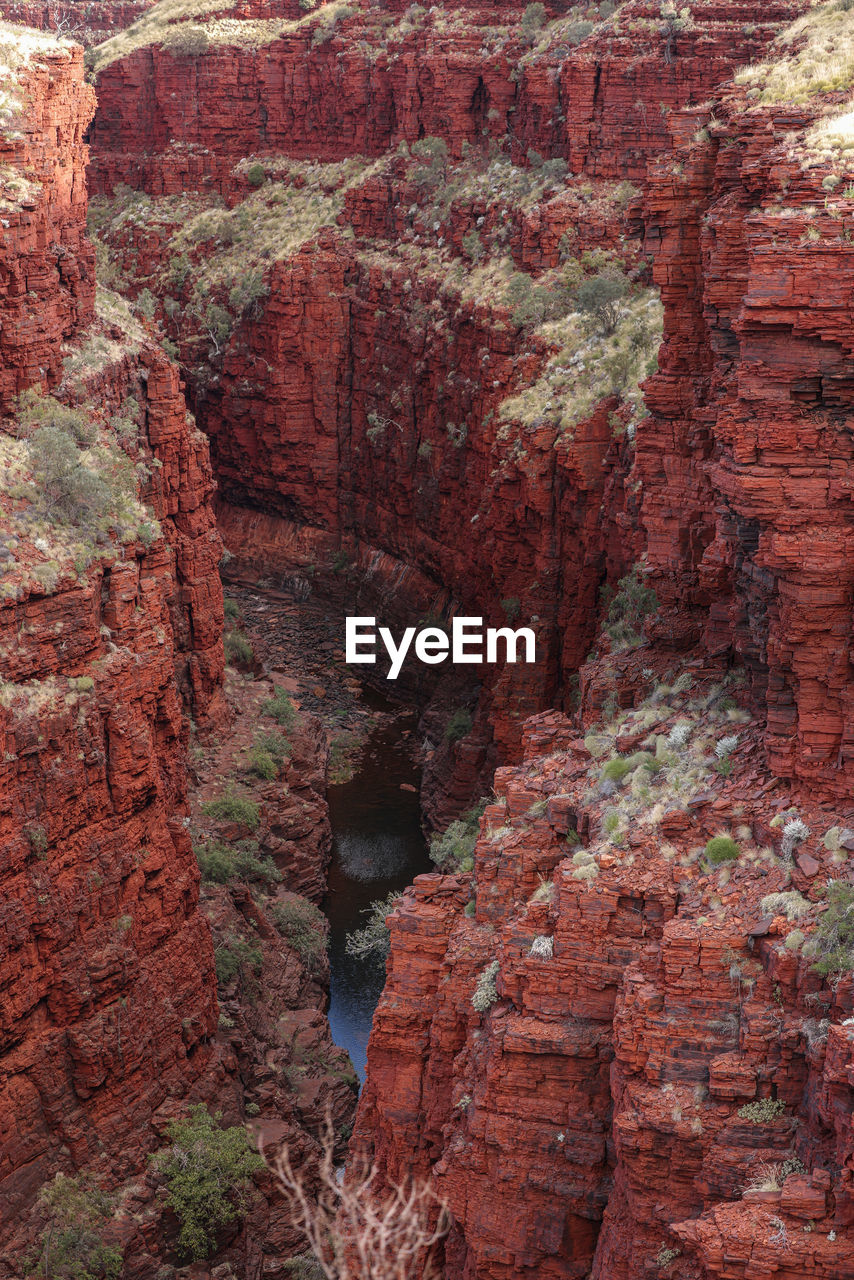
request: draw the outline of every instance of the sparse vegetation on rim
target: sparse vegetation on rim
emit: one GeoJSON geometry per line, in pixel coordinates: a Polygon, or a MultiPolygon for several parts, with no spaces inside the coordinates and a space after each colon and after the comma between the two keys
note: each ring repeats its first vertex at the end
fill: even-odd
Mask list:
{"type": "Polygon", "coordinates": [[[736,77],[737,82],[745,86],[763,103],[786,102],[804,102],[821,94],[847,89],[854,83],[854,11],[845,0],[827,0],[810,8],[776,39],[773,49],[779,56],[742,70],[736,77]]]}

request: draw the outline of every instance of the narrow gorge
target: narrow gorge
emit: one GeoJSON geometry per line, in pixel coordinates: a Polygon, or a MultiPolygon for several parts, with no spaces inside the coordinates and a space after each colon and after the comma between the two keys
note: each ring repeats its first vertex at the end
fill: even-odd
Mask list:
{"type": "Polygon", "coordinates": [[[845,1280],[854,1276],[854,511],[854,9],[849,0],[655,0],[437,5],[301,0],[10,0],[0,6],[0,1261],[2,1280],[651,1280],[845,1280]],[[307,1240],[275,1168],[282,1151],[314,1207],[372,1167],[369,1201],[397,1186],[423,1188],[432,1257],[365,1262],[341,1215],[325,1244],[307,1240]],[[345,619],[447,632],[460,617],[534,633],[535,662],[425,664],[410,652],[398,680],[347,659],[345,619]]]}

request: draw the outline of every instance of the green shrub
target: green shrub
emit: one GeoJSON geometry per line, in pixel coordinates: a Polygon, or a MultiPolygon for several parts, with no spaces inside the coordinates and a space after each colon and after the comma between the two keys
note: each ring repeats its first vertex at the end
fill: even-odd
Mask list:
{"type": "Polygon", "coordinates": [[[262,714],[266,715],[276,720],[279,725],[286,729],[292,729],[296,722],[296,712],[291,698],[283,687],[276,687],[274,696],[263,703],[261,709],[262,714]]]}
{"type": "Polygon", "coordinates": [[[59,1173],[39,1193],[39,1204],[47,1212],[47,1223],[41,1239],[39,1260],[36,1264],[37,1275],[57,1280],[117,1280],[123,1269],[122,1249],[105,1243],[103,1235],[113,1215],[113,1200],[84,1175],[69,1176],[59,1173]]]}
{"type": "Polygon", "coordinates": [[[595,24],[589,21],[582,20],[570,24],[564,31],[564,38],[566,42],[572,46],[579,45],[593,31],[595,24]]]}
{"type": "Polygon", "coordinates": [[[264,167],[260,162],[254,162],[247,170],[246,177],[250,186],[257,188],[263,185],[265,181],[266,175],[264,167]]]}
{"type": "Polygon", "coordinates": [[[235,620],[239,615],[240,611],[239,603],[236,600],[228,598],[224,598],[224,614],[227,619],[235,620]]]}
{"type": "Polygon", "coordinates": [[[78,445],[85,446],[91,445],[95,437],[94,424],[86,411],[70,407],[33,387],[17,397],[16,408],[20,434],[29,437],[40,427],[51,426],[71,436],[78,445]]]}
{"type": "Polygon", "coordinates": [[[196,855],[203,881],[224,884],[236,879],[259,883],[275,884],[282,880],[282,875],[270,858],[260,856],[257,841],[243,840],[232,845],[221,841],[212,841],[196,849],[196,855]]]}
{"type": "Polygon", "coordinates": [[[254,663],[254,653],[251,643],[244,633],[238,630],[231,630],[225,635],[224,644],[226,660],[231,666],[246,666],[254,663]]]}
{"type": "Polygon", "coordinates": [[[433,190],[444,182],[446,174],[448,155],[447,143],[441,137],[429,136],[412,143],[411,154],[424,162],[415,169],[413,177],[416,184],[426,190],[433,190]]]}
{"type": "Polygon", "coordinates": [[[325,915],[307,899],[294,897],[274,905],[270,913],[276,928],[286,940],[297,952],[310,971],[315,972],[321,970],[321,961],[327,946],[327,927],[325,915]]]}
{"type": "Polygon", "coordinates": [[[229,305],[237,315],[242,315],[247,312],[254,316],[260,315],[259,301],[268,294],[269,290],[263,269],[246,272],[232,288],[229,293],[229,305]]]}
{"type": "Polygon", "coordinates": [[[98,456],[99,471],[88,464],[72,436],[60,426],[47,425],[38,428],[28,441],[28,459],[37,488],[37,500],[45,514],[56,522],[61,521],[80,526],[97,525],[108,516],[116,514],[121,506],[135,493],[135,482],[132,466],[124,453],[101,450],[98,456]]]}
{"type": "Polygon", "coordinates": [[[476,229],[473,228],[463,236],[462,243],[462,250],[472,263],[478,263],[484,254],[484,247],[480,236],[476,229]]]}
{"type": "Polygon", "coordinates": [[[448,826],[443,834],[431,838],[429,850],[431,860],[444,871],[453,872],[459,871],[466,872],[473,870],[473,854],[479,832],[479,820],[488,802],[485,798],[448,826]]]}
{"type": "Polygon", "coordinates": [[[614,332],[623,314],[622,302],[628,293],[629,282],[622,273],[606,273],[602,272],[586,280],[577,288],[576,299],[579,310],[589,316],[596,324],[601,336],[609,336],[614,332]]]}
{"type": "Polygon", "coordinates": [[[757,1125],[771,1122],[784,1114],[785,1110],[785,1104],[781,1099],[774,1100],[766,1098],[746,1104],[739,1108],[738,1113],[739,1118],[748,1120],[757,1125]]]}
{"type": "Polygon", "coordinates": [[[449,741],[457,741],[463,738],[471,731],[473,724],[471,713],[466,708],[458,708],[451,716],[445,728],[445,738],[449,741]]]}
{"type": "Polygon", "coordinates": [[[202,806],[202,811],[208,816],[217,821],[232,822],[254,829],[258,826],[260,819],[260,806],[247,797],[238,795],[230,789],[222,796],[210,801],[202,806]]]}
{"type": "Polygon", "coordinates": [[[368,923],[360,929],[351,931],[346,938],[346,950],[347,954],[360,959],[376,957],[384,960],[388,953],[390,945],[390,936],[385,921],[387,916],[394,910],[401,898],[400,893],[392,891],[384,899],[376,900],[361,913],[368,916],[368,923]]]}
{"type": "Polygon", "coordinates": [[[43,855],[46,851],[49,843],[47,832],[42,824],[32,823],[25,828],[25,834],[29,843],[31,850],[38,855],[43,855]]]}
{"type": "Polygon", "coordinates": [[[658,601],[654,590],[645,586],[639,576],[639,569],[636,564],[631,571],[619,581],[617,593],[610,603],[606,624],[607,632],[617,650],[634,647],[641,643],[641,631],[644,618],[656,612],[658,608],[658,601]]]}
{"type": "Polygon", "coordinates": [[[337,734],[330,745],[328,768],[328,780],[333,785],[340,785],[351,780],[355,773],[361,742],[358,736],[353,733],[346,732],[337,734]]]}
{"type": "Polygon", "coordinates": [[[279,768],[288,759],[292,751],[292,746],[289,740],[282,734],[274,729],[257,734],[253,743],[253,749],[256,748],[268,754],[279,768]]]}
{"type": "Polygon", "coordinates": [[[260,779],[269,781],[275,779],[278,775],[278,766],[270,753],[257,745],[253,745],[248,752],[248,770],[260,779]]]}
{"type": "Polygon", "coordinates": [[[628,759],[623,757],[618,756],[608,761],[604,767],[601,774],[601,779],[620,783],[632,769],[628,759]]]}
{"type": "Polygon", "coordinates": [[[822,976],[826,976],[854,971],[854,886],[838,880],[828,882],[825,891],[827,904],[810,939],[816,958],[813,968],[822,976]]]}
{"type": "Polygon", "coordinates": [[[167,1203],[175,1212],[180,1225],[178,1249],[183,1256],[192,1259],[207,1258],[215,1251],[218,1233],[242,1216],[247,1209],[252,1176],[265,1167],[262,1157],[250,1148],[245,1128],[239,1125],[224,1130],[219,1124],[221,1113],[211,1116],[202,1103],[191,1107],[187,1117],[169,1123],[168,1134],[171,1146],[153,1156],[154,1164],[167,1181],[167,1203]]]}
{"type": "Polygon", "coordinates": [[[546,8],[541,2],[528,4],[523,14],[520,26],[520,34],[523,41],[530,44],[534,43],[537,34],[543,26],[546,20],[546,8]]]}
{"type": "Polygon", "coordinates": [[[249,965],[257,976],[261,971],[263,956],[259,948],[253,947],[244,941],[233,939],[216,947],[214,951],[216,977],[218,984],[226,985],[236,976],[244,964],[249,965]]]}
{"type": "Polygon", "coordinates": [[[208,52],[211,42],[203,27],[189,23],[185,23],[168,29],[163,41],[163,47],[175,56],[200,56],[208,52]]]}
{"type": "Polygon", "coordinates": [[[705,855],[709,862],[715,865],[737,860],[741,852],[739,845],[729,836],[719,835],[710,839],[705,846],[705,855]]]}

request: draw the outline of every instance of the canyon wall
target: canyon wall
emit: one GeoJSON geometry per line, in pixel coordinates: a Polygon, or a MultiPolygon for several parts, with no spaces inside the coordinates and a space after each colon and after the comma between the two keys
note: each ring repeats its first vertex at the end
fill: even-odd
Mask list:
{"type": "Polygon", "coordinates": [[[512,1280],[524,1275],[632,1280],[656,1273],[679,1278],[766,1274],[839,1277],[854,1265],[850,1235],[852,1062],[850,974],[830,985],[813,972],[774,893],[804,902],[803,931],[820,918],[821,885],[841,861],[819,837],[838,819],[831,808],[798,807],[813,838],[802,844],[791,870],[779,857],[779,821],[792,799],[756,767],[762,732],[744,716],[731,780],[716,775],[706,754],[729,720],[727,687],[696,659],[681,665],[681,684],[666,685],[664,659],[646,653],[602,661],[608,678],[630,681],[643,692],[636,709],[604,723],[582,741],[570,721],[552,712],[527,721],[524,762],[495,773],[496,799],[483,816],[472,875],[420,876],[390,917],[392,945],[385,990],[375,1017],[354,1140],[369,1147],[389,1180],[432,1173],[453,1217],[444,1253],[447,1277],[512,1280]],[[648,786],[630,772],[639,740],[664,741],[677,722],[690,725],[690,747],[656,752],[661,768],[648,786]],[[702,857],[704,842],[724,829],[739,837],[740,857],[723,871],[702,857]],[[614,787],[603,767],[609,758],[628,760],[628,782],[614,787]]]}
{"type": "MultiPolygon", "coordinates": [[[[242,569],[312,580],[315,572],[377,570],[388,598],[454,607],[536,621],[543,653],[534,678],[517,671],[473,702],[472,746],[494,736],[505,760],[525,759],[499,770],[470,873],[420,878],[392,915],[388,980],[373,1030],[356,1134],[389,1179],[431,1171],[453,1214],[444,1260],[448,1280],[675,1277],[840,1276],[851,1273],[851,981],[841,972],[829,982],[812,966],[823,935],[825,881],[843,874],[851,837],[849,757],[848,273],[850,235],[844,163],[812,154],[804,133],[814,109],[766,106],[720,84],[805,5],[693,5],[690,28],[662,33],[660,5],[633,4],[575,48],[556,29],[544,45],[431,18],[379,33],[371,16],[349,14],[324,33],[311,17],[246,53],[219,41],[191,62],[152,39],[101,65],[94,182],[107,198],[103,238],[133,297],[148,289],[156,317],[179,350],[223,487],[222,522],[242,569]],[[553,409],[581,399],[581,384],[550,379],[580,352],[524,318],[517,323],[495,261],[555,288],[567,257],[618,254],[637,291],[656,284],[664,306],[664,346],[645,389],[648,419],[625,397],[595,396],[566,432],[553,409]],[[227,325],[200,307],[191,273],[240,237],[240,209],[261,240],[260,202],[295,202],[331,202],[287,247],[242,262],[264,285],[227,325]],[[618,655],[597,627],[599,586],[618,578],[642,553],[660,604],[638,651],[618,655]],[[563,159],[570,175],[538,189],[500,186],[490,144],[509,133],[513,171],[563,159]],[[454,191],[442,208],[404,148],[424,134],[446,140],[440,182],[454,191]],[[574,672],[582,699],[576,720],[529,714],[559,698],[568,710],[574,672]],[[179,225],[213,208],[227,210],[190,246],[179,225]],[[135,119],[149,121],[153,147],[141,155],[133,139],[135,119]],[[199,109],[188,109],[178,78],[190,68],[199,109]],[[378,164],[331,173],[359,150],[378,164]],[[319,102],[335,105],[334,133],[319,120],[319,102]],[[642,199],[619,182],[644,182],[642,199]]],[[[225,311],[233,279],[220,277],[209,296],[225,311]]]]}
{"type": "Polygon", "coordinates": [[[473,876],[422,877],[392,915],[389,980],[374,1026],[357,1131],[391,1177],[432,1172],[455,1220],[446,1247],[446,1276],[497,1280],[526,1275],[633,1280],[642,1277],[844,1276],[852,1272],[851,960],[816,967],[833,938],[827,881],[850,892],[849,636],[852,594],[850,539],[850,196],[844,156],[845,125],[810,128],[823,105],[839,111],[842,96],[792,106],[735,89],[672,122],[682,147],[652,162],[644,197],[645,240],[664,305],[664,346],[644,393],[651,415],[637,426],[637,467],[648,576],[661,604],[637,653],[604,655],[582,667],[579,720],[537,716],[525,726],[525,764],[496,772],[497,804],[484,815],[473,876]],[[654,751],[653,781],[641,778],[638,748],[654,751]],[[725,833],[732,842],[724,865],[709,842],[725,833]],[[606,709],[613,690],[624,712],[606,709]]]}
{"type": "MultiPolygon", "coordinates": [[[[165,1097],[185,1090],[208,1064],[216,1011],[209,930],[195,911],[198,877],[181,814],[186,792],[184,757],[187,730],[180,690],[201,721],[216,713],[222,609],[217,573],[220,544],[209,507],[212,481],[205,439],[189,427],[175,369],[158,352],[123,349],[120,330],[107,326],[116,351],[127,350],[107,376],[116,405],[137,393],[139,454],[154,465],[148,498],[161,529],[156,538],[105,539],[84,570],[61,534],[29,522],[19,489],[21,447],[4,435],[2,628],[3,856],[3,1220],[9,1226],[53,1170],[105,1159],[118,1176],[138,1164],[150,1118],[165,1097]]],[[[6,179],[28,186],[3,224],[3,386],[6,397],[38,379],[48,388],[60,381],[62,340],[80,340],[93,316],[93,252],[85,238],[84,131],[94,99],[82,82],[82,51],[25,35],[18,81],[22,101],[6,179]]]]}
{"type": "MultiPolygon", "coordinates": [[[[166,1126],[199,1100],[232,1125],[254,1115],[268,1145],[287,1139],[304,1163],[315,1160],[328,1104],[339,1141],[353,1111],[355,1082],[347,1055],[332,1044],[326,1017],[328,974],[319,914],[299,893],[322,894],[330,835],[324,795],[327,747],[317,723],[294,715],[286,778],[263,789],[259,841],[284,870],[263,863],[272,891],[252,894],[239,875],[202,889],[195,845],[208,828],[198,795],[201,762],[212,756],[220,792],[227,776],[215,744],[253,735],[265,710],[224,692],[223,604],[208,441],[189,414],[178,369],[118,295],[94,283],[94,249],[86,237],[85,131],[94,106],[78,47],[4,25],[4,55],[16,71],[3,137],[0,309],[0,385],[5,413],[0,434],[0,885],[0,1274],[14,1280],[36,1269],[47,1216],[38,1194],[58,1174],[83,1173],[114,1198],[107,1238],[123,1251],[125,1276],[175,1275],[177,1225],[148,1154],[164,1142],[166,1126]],[[279,906],[316,930],[314,951],[300,950],[276,914],[279,906]],[[227,972],[220,957],[237,945],[238,962],[227,972]]],[[[284,1274],[288,1256],[302,1247],[266,1173],[245,1222],[219,1239],[224,1263],[249,1280],[284,1274]]],[[[226,780],[252,787],[236,757],[226,780]]],[[[274,691],[260,679],[249,684],[256,704],[274,691]]],[[[215,830],[219,843],[248,833],[215,830]]]]}
{"type": "Polygon", "coordinates": [[[11,69],[8,115],[0,139],[0,207],[3,233],[0,242],[0,310],[4,319],[0,339],[0,407],[7,410],[14,394],[40,381],[52,390],[62,378],[61,345],[92,319],[94,302],[94,253],[86,235],[86,152],[82,139],[95,111],[95,93],[83,82],[82,49],[33,35],[21,39],[10,27],[0,37],[8,42],[11,69]]]}
{"type": "Polygon", "coordinates": [[[562,286],[561,265],[593,255],[583,270],[625,268],[641,289],[649,282],[642,257],[640,207],[626,180],[643,176],[648,158],[671,145],[670,119],[685,104],[707,98],[739,62],[756,55],[798,5],[694,5],[692,23],[671,42],[656,4],[628,4],[579,43],[574,27],[527,29],[522,12],[408,15],[398,20],[370,11],[327,16],[321,10],[251,49],[228,45],[215,20],[206,29],[207,51],[197,56],[178,56],[169,26],[155,23],[106,44],[97,53],[99,110],[93,127],[92,182],[113,220],[103,233],[131,294],[147,290],[186,367],[193,409],[211,442],[229,548],[244,576],[261,549],[239,539],[253,525],[250,511],[281,518],[277,557],[265,533],[264,565],[320,584],[343,551],[361,585],[376,587],[390,621],[413,619],[397,574],[387,582],[357,569],[387,560],[435,584],[434,603],[505,625],[510,616],[538,632],[536,668],[508,667],[457,695],[474,712],[473,750],[482,787],[495,760],[518,753],[524,717],[554,702],[569,706],[575,673],[589,650],[606,581],[613,586],[636,560],[642,545],[638,488],[630,482],[634,410],[612,372],[596,372],[598,395],[581,385],[585,406],[567,427],[554,408],[576,398],[552,380],[567,339],[518,317],[495,285],[489,267],[505,264],[529,277],[529,288],[562,286]],[[254,270],[264,285],[232,324],[231,334],[217,336],[201,312],[232,306],[221,280],[198,301],[196,277],[179,265],[202,265],[246,222],[260,215],[259,201],[298,204],[309,190],[328,204],[325,214],[306,208],[307,231],[291,225],[262,253],[240,262],[244,276],[254,270]],[[181,223],[221,194],[234,217],[222,234],[181,242],[181,223]],[[426,183],[407,146],[429,134],[443,139],[451,156],[438,186],[426,183]],[[518,417],[506,405],[535,384],[518,417]],[[146,150],[140,151],[133,119],[145,119],[146,150]],[[552,179],[539,176],[543,160],[563,166],[552,179]]]}
{"type": "Polygon", "coordinates": [[[766,751],[772,771],[841,798],[850,797],[852,778],[852,668],[848,645],[853,589],[849,476],[852,455],[847,411],[852,352],[847,316],[852,266],[849,211],[838,158],[811,154],[802,132],[819,107],[752,107],[742,93],[729,97],[705,130],[705,113],[694,116],[699,140],[672,160],[654,165],[647,193],[646,235],[665,304],[665,336],[658,373],[646,388],[651,417],[638,439],[638,475],[643,481],[649,567],[663,607],[654,632],[712,652],[731,651],[750,668],[757,698],[767,709],[766,751]]]}

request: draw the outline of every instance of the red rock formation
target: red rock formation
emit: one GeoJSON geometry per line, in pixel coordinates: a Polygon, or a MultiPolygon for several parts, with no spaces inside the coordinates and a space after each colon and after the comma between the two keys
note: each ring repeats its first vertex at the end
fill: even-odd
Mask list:
{"type": "Polygon", "coordinates": [[[748,109],[740,94],[726,100],[723,118],[673,162],[654,165],[647,201],[647,239],[665,304],[665,341],[658,373],[646,393],[653,416],[638,438],[638,471],[644,485],[644,514],[653,582],[665,606],[658,632],[679,636],[686,647],[700,642],[711,651],[734,650],[751,668],[757,696],[767,709],[766,747],[772,771],[841,797],[850,795],[853,771],[850,663],[845,648],[853,583],[846,473],[852,456],[843,411],[851,357],[846,292],[851,265],[843,202],[828,195],[826,164],[802,169],[789,132],[810,118],[809,108],[748,109]]]}
{"type": "Polygon", "coordinates": [[[84,133],[95,110],[94,92],[83,82],[82,49],[30,33],[25,39],[11,41],[18,63],[10,92],[14,105],[12,123],[0,137],[0,213],[2,220],[0,248],[0,409],[7,409],[13,395],[40,380],[52,389],[62,378],[61,345],[92,318],[94,299],[94,253],[85,233],[86,203],[84,133]]]}
{"type": "Polygon", "coordinates": [[[84,133],[93,98],[82,80],[82,53],[26,32],[17,39],[21,104],[16,135],[5,142],[5,189],[17,197],[3,219],[0,378],[4,400],[36,381],[53,388],[62,375],[61,350],[77,371],[73,391],[99,426],[134,401],[132,453],[154,523],[103,533],[87,553],[61,526],[35,522],[20,484],[23,446],[4,433],[3,572],[0,632],[2,639],[0,862],[2,881],[0,1138],[3,1274],[21,1275],[21,1253],[9,1236],[43,1182],[58,1169],[93,1168],[113,1182],[137,1171],[156,1138],[152,1118],[164,1102],[184,1096],[212,1063],[217,1012],[209,926],[197,911],[198,871],[185,827],[187,712],[203,724],[220,716],[222,600],[217,570],[221,547],[211,509],[212,480],[206,442],[188,417],[175,368],[135,330],[126,331],[110,312],[93,324],[92,247],[85,239],[84,133]]]}
{"type": "MultiPolygon", "coordinates": [[[[747,1255],[784,1274],[794,1256],[807,1276],[843,1276],[854,1264],[854,1245],[845,1230],[851,1173],[850,1076],[854,1044],[841,1020],[851,1009],[850,981],[829,989],[784,938],[793,928],[782,915],[761,921],[760,899],[786,881],[770,861],[764,877],[745,855],[726,875],[696,859],[696,848],[728,821],[738,823],[741,842],[777,841],[768,819],[787,805],[784,793],[757,799],[760,775],[749,764],[761,734],[750,728],[740,745],[732,782],[696,780],[685,801],[641,810],[612,840],[603,820],[627,801],[598,782],[602,770],[566,720],[552,714],[527,722],[525,763],[496,773],[497,802],[484,815],[473,876],[421,877],[391,919],[392,946],[386,987],[374,1023],[355,1137],[371,1147],[388,1177],[432,1169],[455,1220],[446,1248],[446,1275],[474,1280],[514,1280],[521,1275],[633,1280],[660,1270],[674,1277],[736,1276],[747,1255]],[[806,1173],[785,1178],[776,1193],[744,1191],[764,1166],[797,1156],[806,1173]],[[482,1013],[472,1006],[472,995],[493,961],[497,988],[482,1013]],[[738,1114],[746,1102],[778,1098],[763,1122],[738,1114]],[[805,1220],[810,1219],[816,1240],[802,1243],[805,1220]]],[[[810,899],[833,866],[816,838],[793,871],[794,884],[810,899]]],[[[695,742],[723,715],[696,712],[702,698],[719,707],[723,691],[702,682],[691,691],[695,742]]],[[[630,751],[651,721],[644,706],[636,717],[609,725],[606,735],[630,751]]],[[[657,697],[659,735],[687,713],[686,693],[657,697]]],[[[605,660],[613,678],[639,679],[645,653],[632,660],[605,660]]],[[[801,808],[808,826],[820,834],[832,814],[801,808]]],[[[676,773],[694,766],[670,759],[676,773]]]]}
{"type": "MultiPolygon", "coordinates": [[[[348,189],[339,221],[356,232],[355,245],[324,232],[269,273],[269,296],[235,332],[214,375],[194,377],[195,407],[212,443],[215,466],[228,507],[260,508],[285,520],[274,538],[281,574],[303,573],[320,549],[346,545],[358,564],[384,555],[435,585],[434,593],[501,626],[506,621],[500,601],[519,602],[521,622],[535,617],[543,654],[535,669],[507,669],[482,710],[484,745],[492,736],[502,757],[517,751],[524,717],[559,697],[591,645],[600,585],[619,577],[639,552],[636,490],[625,483],[632,450],[611,440],[612,402],[604,401],[575,427],[571,443],[545,420],[522,425],[500,420],[499,404],[535,378],[550,353],[473,292],[456,295],[444,269],[396,251],[398,243],[462,245],[475,226],[486,241],[511,223],[507,245],[518,267],[536,273],[590,249],[618,250],[627,263],[637,264],[638,209],[627,192],[582,180],[532,203],[488,193],[451,200],[438,228],[405,160],[399,158],[348,189]],[[460,447],[448,446],[460,423],[467,434],[460,447]],[[394,424],[378,432],[376,418],[394,424]]],[[[459,155],[464,144],[505,135],[512,114],[512,153],[568,157],[572,171],[614,178],[641,175],[646,158],[669,143],[661,83],[670,109],[707,93],[770,38],[793,5],[725,7],[711,2],[696,7],[693,23],[667,64],[658,5],[637,2],[568,53],[560,29],[529,53],[523,31],[513,25],[497,56],[484,65],[482,48],[491,38],[485,12],[447,21],[429,15],[386,29],[365,13],[345,19],[330,40],[317,41],[312,21],[251,52],[218,46],[192,63],[198,104],[187,120],[176,85],[187,63],[152,44],[105,66],[98,79],[101,104],[93,133],[93,182],[107,192],[123,179],[156,195],[209,185],[236,202],[250,190],[235,161],[253,153],[337,159],[359,151],[375,156],[401,141],[436,133],[459,155]],[[148,121],[146,152],[141,156],[129,120],[132,113],[148,121]],[[647,123],[624,133],[633,110],[647,123]]],[[[110,245],[141,286],[174,296],[175,285],[163,277],[163,226],[144,218],[129,218],[110,245]]],[[[189,341],[186,308],[169,330],[193,364],[200,348],[189,341]]],[[[490,766],[481,745],[471,778],[490,766]]],[[[258,519],[227,516],[235,532],[258,519]]],[[[398,592],[399,613],[412,604],[398,592]]]]}
{"type": "Polygon", "coordinates": [[[96,45],[115,33],[128,27],[150,8],[156,0],[100,0],[94,5],[91,0],[3,0],[0,13],[6,21],[35,28],[81,43],[86,47],[96,45]]]}
{"type": "MultiPolygon", "coordinates": [[[[150,357],[148,410],[154,457],[162,461],[164,527],[174,530],[174,543],[159,537],[147,551],[140,542],[111,550],[79,580],[67,577],[50,593],[33,589],[6,599],[0,613],[4,650],[2,817],[4,951],[0,975],[3,997],[2,1155],[0,1183],[6,1232],[54,1170],[97,1166],[114,1181],[134,1172],[155,1138],[149,1120],[167,1098],[182,1096],[211,1064],[217,1013],[209,928],[197,912],[198,871],[184,824],[186,724],[176,672],[184,673],[200,718],[209,709],[222,656],[205,648],[206,629],[221,626],[221,600],[214,588],[219,542],[210,520],[205,444],[187,426],[174,372],[161,357],[150,357]],[[186,532],[196,506],[196,536],[186,532]]],[[[4,1261],[17,1274],[15,1253],[4,1261]]]]}
{"type": "MultiPolygon", "coordinates": [[[[564,29],[556,28],[552,41],[529,52],[530,37],[518,25],[524,5],[501,12],[505,27],[494,32],[495,9],[473,9],[447,19],[431,12],[391,26],[370,10],[346,17],[324,34],[311,18],[268,44],[249,51],[217,45],[199,58],[176,57],[155,42],[108,63],[105,51],[98,79],[99,110],[92,132],[94,189],[110,192],[118,181],[160,195],[192,187],[228,184],[229,169],[246,155],[265,154],[332,160],[355,154],[375,156],[429,134],[445,138],[455,156],[486,134],[497,139],[509,134],[522,158],[531,146],[546,156],[566,156],[572,172],[608,178],[643,178],[647,157],[670,146],[667,112],[704,99],[742,63],[754,60],[783,23],[799,10],[799,0],[781,0],[760,6],[755,0],[695,0],[691,28],[679,36],[667,62],[658,1],[633,0],[577,47],[563,43],[564,29]]],[[[268,16],[262,3],[252,4],[252,16],[268,16]]]]}

